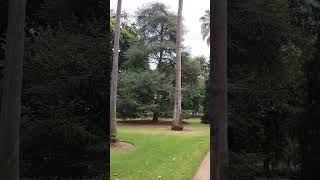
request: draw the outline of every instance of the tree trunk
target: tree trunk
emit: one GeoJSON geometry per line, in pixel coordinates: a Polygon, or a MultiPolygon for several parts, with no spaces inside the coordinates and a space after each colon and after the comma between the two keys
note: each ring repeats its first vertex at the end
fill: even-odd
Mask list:
{"type": "Polygon", "coordinates": [[[270,163],[269,159],[264,159],[263,163],[264,169],[266,172],[269,172],[270,168],[270,163]]]}
{"type": "Polygon", "coordinates": [[[158,122],[159,120],[159,113],[158,112],[154,112],[153,115],[153,120],[151,121],[155,122],[158,122]]]}
{"type": "Polygon", "coordinates": [[[181,46],[182,26],[182,14],[183,0],[179,0],[179,4],[177,20],[177,30],[176,49],[176,72],[175,93],[174,112],[174,117],[171,130],[182,131],[183,129],[182,122],[182,118],[181,99],[181,46]]]}
{"type": "Polygon", "coordinates": [[[116,21],[116,26],[114,36],[114,43],[113,62],[111,78],[111,89],[110,96],[111,94],[110,101],[110,142],[113,143],[117,143],[118,141],[116,125],[116,107],[117,93],[117,89],[118,69],[118,65],[119,49],[119,45],[120,27],[121,7],[122,0],[118,0],[117,8],[116,21]]]}
{"type": "Polygon", "coordinates": [[[319,144],[320,134],[319,130],[320,126],[319,120],[320,112],[320,93],[319,95],[320,87],[320,78],[319,74],[320,70],[320,27],[317,31],[318,36],[317,40],[313,46],[316,50],[311,60],[307,60],[305,63],[306,91],[305,107],[306,109],[305,113],[305,117],[299,124],[299,134],[300,144],[299,146],[301,154],[301,170],[300,179],[320,179],[319,169],[320,153],[320,146],[319,144]]]}
{"type": "MultiPolygon", "coordinates": [[[[160,72],[163,70],[163,53],[164,51],[161,47],[160,52],[158,64],[158,68],[160,72]]],[[[162,24],[160,32],[160,42],[162,47],[162,44],[164,40],[163,32],[164,30],[164,25],[162,24]]]]}
{"type": "Polygon", "coordinates": [[[210,68],[209,101],[209,119],[213,128],[212,134],[213,144],[212,152],[213,156],[211,156],[213,165],[212,166],[213,179],[218,180],[228,180],[228,167],[229,169],[228,160],[228,125],[227,82],[227,0],[215,0],[212,5],[213,5],[213,13],[212,19],[210,24],[213,25],[213,45],[214,50],[213,53],[213,58],[210,58],[210,68]]]}
{"type": "Polygon", "coordinates": [[[19,161],[20,127],[21,97],[22,79],[23,67],[24,45],[25,8],[26,6],[26,0],[10,0],[9,3],[7,47],[4,73],[1,100],[0,127],[0,179],[7,180],[19,180],[19,161]]]}

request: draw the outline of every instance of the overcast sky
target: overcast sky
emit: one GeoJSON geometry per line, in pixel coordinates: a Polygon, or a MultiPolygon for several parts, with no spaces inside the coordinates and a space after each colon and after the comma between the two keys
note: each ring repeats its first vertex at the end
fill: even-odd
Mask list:
{"type": "MultiPolygon", "coordinates": [[[[183,5],[183,20],[184,18],[183,24],[187,30],[187,33],[183,37],[184,40],[183,45],[189,47],[192,55],[195,56],[203,55],[209,58],[210,50],[205,40],[202,39],[201,30],[201,24],[199,19],[204,13],[206,9],[210,9],[210,0],[184,0],[183,5]]],[[[122,10],[127,11],[131,16],[137,9],[137,8],[142,6],[143,4],[153,2],[161,2],[167,5],[170,11],[177,13],[178,7],[178,0],[122,0],[122,10]]],[[[110,8],[116,11],[117,4],[117,0],[110,0],[110,8]]]]}

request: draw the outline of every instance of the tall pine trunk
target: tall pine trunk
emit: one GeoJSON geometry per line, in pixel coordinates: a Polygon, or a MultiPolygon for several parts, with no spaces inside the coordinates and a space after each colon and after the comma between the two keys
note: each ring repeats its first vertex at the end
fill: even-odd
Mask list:
{"type": "Polygon", "coordinates": [[[227,0],[213,0],[213,19],[210,24],[213,25],[213,36],[211,36],[213,39],[213,58],[210,58],[210,67],[209,102],[209,119],[214,130],[210,132],[213,140],[212,156],[211,157],[212,166],[213,179],[218,180],[228,180],[228,167],[229,169],[228,160],[229,162],[228,153],[228,126],[227,83],[227,0]]]}
{"type": "Polygon", "coordinates": [[[183,130],[182,121],[182,117],[181,98],[181,46],[182,26],[182,14],[183,0],[179,0],[179,4],[177,20],[177,27],[176,46],[176,73],[175,92],[174,112],[174,117],[172,125],[172,130],[176,130],[179,131],[183,130]]]}
{"type": "Polygon", "coordinates": [[[21,101],[22,75],[23,71],[24,41],[25,13],[26,1],[24,0],[10,0],[9,3],[7,47],[6,52],[6,57],[2,90],[1,99],[0,128],[0,179],[7,180],[19,180],[19,155],[20,133],[20,123],[21,101]]]}
{"type": "Polygon", "coordinates": [[[120,28],[121,8],[122,0],[118,0],[117,8],[116,21],[116,25],[114,35],[114,43],[113,62],[111,78],[110,107],[110,142],[113,143],[117,143],[118,141],[117,132],[116,113],[116,109],[117,91],[117,87],[118,71],[118,67],[119,47],[120,28]]]}

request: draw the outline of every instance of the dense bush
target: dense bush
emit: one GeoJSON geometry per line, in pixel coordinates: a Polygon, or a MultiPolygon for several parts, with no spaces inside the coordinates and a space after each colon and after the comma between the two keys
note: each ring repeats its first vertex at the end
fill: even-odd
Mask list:
{"type": "MultiPolygon", "coordinates": [[[[105,157],[108,151],[106,142],[107,136],[107,100],[108,94],[106,81],[109,75],[109,58],[107,50],[108,44],[105,34],[105,26],[103,21],[93,21],[84,23],[81,31],[77,31],[75,26],[70,27],[63,25],[53,29],[48,27],[35,29],[36,33],[27,37],[26,42],[23,86],[22,107],[21,151],[22,157],[21,163],[22,175],[27,177],[80,176],[97,176],[105,173],[106,165],[105,157]]],[[[71,20],[65,24],[77,24],[71,20]]]]}
{"type": "Polygon", "coordinates": [[[236,152],[231,152],[229,153],[230,163],[230,180],[254,180],[256,176],[262,172],[264,170],[261,166],[261,155],[252,153],[239,152],[235,153],[236,152]],[[260,162],[260,167],[259,165],[260,162]]]}

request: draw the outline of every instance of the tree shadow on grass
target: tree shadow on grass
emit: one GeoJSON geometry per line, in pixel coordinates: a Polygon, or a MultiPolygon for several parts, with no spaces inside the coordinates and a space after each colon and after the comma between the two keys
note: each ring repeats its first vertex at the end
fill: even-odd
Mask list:
{"type": "MultiPolygon", "coordinates": [[[[155,121],[149,120],[138,120],[134,119],[136,120],[118,120],[117,123],[125,124],[130,125],[128,124],[133,125],[153,125],[151,126],[158,125],[171,125],[172,123],[172,121],[164,120],[155,121]]],[[[181,123],[185,124],[189,124],[190,123],[184,121],[181,123]]]]}

